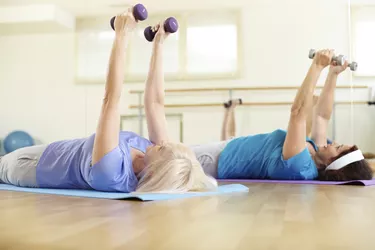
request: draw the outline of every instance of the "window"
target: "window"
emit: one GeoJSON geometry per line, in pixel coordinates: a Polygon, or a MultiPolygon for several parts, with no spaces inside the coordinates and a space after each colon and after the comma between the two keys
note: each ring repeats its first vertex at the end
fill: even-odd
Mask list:
{"type": "Polygon", "coordinates": [[[237,24],[235,15],[230,15],[227,13],[222,13],[224,14],[213,16],[211,14],[208,22],[206,16],[196,15],[189,16],[187,20],[186,49],[187,62],[186,69],[187,73],[198,74],[226,74],[230,73],[234,74],[237,72],[238,64],[238,47],[237,24]]]}
{"type": "MultiPolygon", "coordinates": [[[[167,80],[184,80],[204,78],[236,77],[239,70],[238,45],[238,13],[227,11],[221,13],[217,12],[211,13],[208,20],[206,13],[184,13],[184,15],[173,15],[179,21],[179,31],[169,36],[165,43],[163,57],[164,63],[163,67],[167,80]]],[[[76,34],[77,38],[76,47],[77,65],[76,72],[77,80],[90,83],[97,82],[103,83],[107,74],[108,62],[115,34],[109,26],[109,18],[78,19],[76,34]]],[[[144,81],[148,73],[153,44],[145,40],[143,32],[147,26],[156,24],[162,18],[153,16],[138,24],[138,28],[134,33],[129,44],[125,69],[127,82],[144,81]]]]}
{"type": "MultiPolygon", "coordinates": [[[[144,37],[144,27],[138,29],[135,33],[132,40],[129,51],[129,62],[128,72],[130,75],[143,76],[144,80],[148,72],[152,53],[152,43],[148,42],[144,37]]],[[[165,48],[163,52],[163,69],[165,74],[177,74],[180,68],[179,61],[179,37],[177,33],[170,36],[166,41],[164,46],[165,48]]]]}
{"type": "Polygon", "coordinates": [[[135,75],[143,75],[147,74],[149,65],[150,57],[152,51],[152,47],[146,39],[144,39],[143,30],[139,29],[138,28],[133,37],[130,49],[128,50],[129,56],[129,61],[131,62],[128,67],[128,71],[135,75]]]}
{"type": "Polygon", "coordinates": [[[107,31],[98,32],[88,31],[84,31],[77,34],[77,77],[80,79],[87,79],[85,80],[102,78],[106,75],[111,48],[113,43],[114,33],[107,31]]]}
{"type": "Polygon", "coordinates": [[[352,8],[352,26],[353,48],[353,54],[354,58],[358,63],[358,68],[354,75],[359,76],[375,76],[375,67],[373,62],[373,58],[375,58],[375,7],[364,7],[360,8],[352,8]]]}

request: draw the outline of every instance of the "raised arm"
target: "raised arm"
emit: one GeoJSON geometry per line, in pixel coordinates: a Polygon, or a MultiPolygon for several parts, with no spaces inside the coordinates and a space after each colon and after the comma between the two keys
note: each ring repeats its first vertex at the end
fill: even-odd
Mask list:
{"type": "Polygon", "coordinates": [[[233,119],[233,114],[234,110],[229,107],[227,108],[225,108],[225,112],[222,126],[221,135],[221,140],[223,141],[228,140],[231,136],[230,129],[231,119],[233,119]]]}
{"type": "Polygon", "coordinates": [[[163,61],[163,45],[168,33],[166,33],[163,26],[165,26],[160,24],[153,28],[158,29],[153,42],[153,50],[151,58],[149,71],[146,83],[144,98],[145,111],[150,142],[151,141],[156,144],[162,144],[163,141],[168,141],[167,124],[164,105],[164,84],[163,61]]]}
{"type": "Polygon", "coordinates": [[[311,137],[318,146],[327,146],[327,133],[329,121],[330,120],[334,103],[334,97],[337,80],[339,74],[345,70],[348,66],[348,61],[342,66],[337,66],[334,61],[330,67],[330,69],[326,81],[319,98],[315,110],[314,108],[312,123],[312,132],[311,137]]]}
{"type": "Polygon", "coordinates": [[[115,30],[115,36],[109,62],[109,66],[105,88],[105,92],[95,138],[92,156],[92,165],[100,161],[101,158],[118,146],[119,142],[120,119],[119,106],[124,78],[125,60],[125,53],[131,32],[136,27],[136,22],[131,9],[127,10],[129,11],[117,16],[116,16],[114,24],[115,30]]]}
{"type": "Polygon", "coordinates": [[[228,102],[224,104],[225,108],[225,112],[222,127],[221,135],[221,139],[222,141],[230,139],[236,135],[235,113],[235,109],[238,104],[242,104],[242,100],[240,99],[234,99],[236,100],[231,100],[228,102]]]}
{"type": "Polygon", "coordinates": [[[292,105],[289,123],[288,126],[287,135],[283,147],[283,156],[284,160],[287,160],[298,154],[304,150],[306,146],[306,121],[309,109],[311,108],[314,90],[320,75],[323,69],[330,64],[333,54],[332,50],[324,50],[316,53],[312,63],[306,76],[301,86],[298,91],[293,104],[292,105]]]}
{"type": "Polygon", "coordinates": [[[319,96],[315,95],[313,95],[313,101],[312,106],[309,111],[307,116],[306,127],[306,135],[307,137],[311,137],[312,123],[313,119],[313,115],[317,102],[319,98],[319,96]]]}

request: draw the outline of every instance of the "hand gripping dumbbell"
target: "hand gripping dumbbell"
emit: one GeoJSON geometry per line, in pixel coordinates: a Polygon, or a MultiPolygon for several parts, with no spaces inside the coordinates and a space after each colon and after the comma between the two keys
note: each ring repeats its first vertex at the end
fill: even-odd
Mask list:
{"type": "MultiPolygon", "coordinates": [[[[334,61],[340,66],[344,65],[345,61],[346,61],[346,57],[343,55],[339,55],[337,56],[333,56],[332,60],[334,61]]],[[[359,65],[355,62],[353,62],[348,65],[349,67],[352,71],[356,71],[358,66],[359,65]]],[[[317,50],[311,49],[309,52],[309,58],[312,59],[315,57],[316,51],[317,50]]]]}
{"type": "MultiPolygon", "coordinates": [[[[136,4],[133,8],[133,14],[134,16],[137,21],[143,21],[147,19],[148,17],[148,13],[146,8],[141,4],[136,4]]],[[[114,31],[115,29],[114,24],[116,16],[115,18],[115,16],[111,18],[110,23],[111,26],[114,31]]]]}
{"type": "MultiPolygon", "coordinates": [[[[178,29],[178,24],[177,20],[173,17],[169,17],[169,18],[165,20],[164,25],[164,30],[169,33],[175,33],[178,29]]],[[[157,30],[153,31],[151,25],[144,30],[144,35],[147,41],[152,42],[157,32],[157,30]]]]}
{"type": "MultiPolygon", "coordinates": [[[[227,108],[231,107],[232,105],[232,100],[228,100],[230,101],[224,103],[224,107],[227,108]]],[[[243,101],[242,103],[242,99],[237,99],[237,100],[240,106],[241,104],[242,106],[243,101]]]]}

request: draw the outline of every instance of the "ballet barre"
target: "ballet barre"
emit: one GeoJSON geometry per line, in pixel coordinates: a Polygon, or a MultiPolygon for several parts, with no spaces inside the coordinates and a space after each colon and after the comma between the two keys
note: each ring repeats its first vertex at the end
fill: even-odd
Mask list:
{"type": "MultiPolygon", "coordinates": [[[[213,92],[238,91],[262,91],[283,90],[298,90],[300,86],[269,86],[259,87],[253,86],[255,87],[243,87],[221,88],[222,87],[215,88],[199,88],[177,89],[166,89],[165,92],[168,93],[173,93],[194,92],[210,92],[215,91],[213,92]]],[[[368,86],[360,85],[356,85],[352,86],[348,85],[342,85],[340,86],[336,86],[336,89],[368,89],[368,86]]],[[[130,90],[129,93],[132,94],[143,94],[145,90],[130,90]]],[[[316,86],[316,89],[321,89],[324,87],[322,86],[316,86]]]]}
{"type": "MultiPolygon", "coordinates": [[[[298,90],[301,86],[254,86],[250,87],[234,87],[226,88],[222,87],[212,88],[195,88],[165,89],[165,93],[183,93],[206,92],[228,92],[229,99],[233,99],[233,92],[236,91],[285,91],[298,90]]],[[[138,105],[130,105],[129,108],[132,109],[138,109],[139,127],[139,132],[142,137],[143,133],[143,112],[144,106],[142,105],[143,99],[144,90],[130,90],[129,93],[132,94],[136,94],[138,97],[138,105]]],[[[222,107],[224,103],[195,103],[193,104],[166,104],[164,108],[174,108],[215,107],[222,107]]],[[[360,105],[362,104],[375,105],[375,102],[369,101],[352,101],[354,102],[346,101],[335,102],[333,109],[332,120],[332,128],[333,138],[334,140],[335,128],[335,105],[360,105]]],[[[241,105],[246,106],[272,106],[291,105],[293,102],[246,102],[241,105]]],[[[375,93],[374,90],[364,85],[338,85],[335,89],[350,90],[354,89],[357,90],[370,89],[369,93],[375,93]]],[[[324,86],[316,86],[315,89],[322,89],[324,86]]],[[[370,99],[368,100],[373,100],[373,94],[370,94],[370,99]]]]}
{"type": "MultiPolygon", "coordinates": [[[[164,107],[167,108],[189,108],[200,107],[198,108],[207,107],[223,107],[223,103],[196,103],[192,104],[186,103],[188,104],[165,104],[164,107]]],[[[279,106],[290,105],[294,103],[292,102],[244,102],[241,106],[279,106]]],[[[352,105],[364,104],[368,104],[368,102],[364,101],[352,101],[354,102],[346,101],[339,101],[334,103],[336,104],[334,105],[349,105],[354,104],[352,105]]],[[[143,109],[145,105],[129,105],[129,109],[143,109]]]]}
{"type": "MultiPolygon", "coordinates": [[[[332,115],[332,140],[335,140],[336,134],[335,125],[336,127],[336,106],[339,105],[371,105],[370,102],[364,101],[338,101],[334,103],[332,115]]],[[[192,108],[223,107],[223,103],[195,103],[193,104],[165,104],[164,107],[167,108],[192,108]]],[[[245,102],[241,105],[237,107],[244,106],[258,106],[256,107],[265,106],[284,106],[291,105],[294,103],[292,102],[245,102]]],[[[145,105],[129,105],[129,109],[134,109],[143,110],[144,106],[145,105]]],[[[140,118],[143,119],[143,115],[140,118]]],[[[141,130],[144,127],[140,127],[141,130]]],[[[139,121],[143,123],[142,120],[139,121]]]]}

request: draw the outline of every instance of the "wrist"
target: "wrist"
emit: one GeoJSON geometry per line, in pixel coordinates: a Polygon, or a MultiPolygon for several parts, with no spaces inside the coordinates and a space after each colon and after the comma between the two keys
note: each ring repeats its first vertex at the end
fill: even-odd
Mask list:
{"type": "Polygon", "coordinates": [[[332,71],[334,70],[329,70],[328,75],[331,76],[337,77],[340,73],[338,72],[332,71]]]}
{"type": "Polygon", "coordinates": [[[163,42],[159,40],[157,40],[155,39],[153,43],[153,49],[156,50],[163,49],[163,42]]]}
{"type": "Polygon", "coordinates": [[[129,38],[129,36],[131,32],[129,30],[125,29],[126,30],[117,31],[115,32],[115,36],[116,40],[125,40],[128,36],[129,38]]]}
{"type": "Polygon", "coordinates": [[[162,46],[164,42],[164,38],[163,38],[159,36],[155,36],[154,41],[154,46],[162,46]]]}
{"type": "Polygon", "coordinates": [[[129,38],[129,36],[125,33],[116,33],[115,39],[115,43],[118,44],[122,45],[126,47],[128,46],[129,38]]]}

